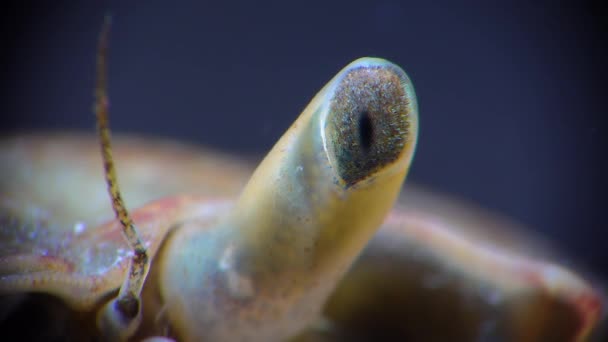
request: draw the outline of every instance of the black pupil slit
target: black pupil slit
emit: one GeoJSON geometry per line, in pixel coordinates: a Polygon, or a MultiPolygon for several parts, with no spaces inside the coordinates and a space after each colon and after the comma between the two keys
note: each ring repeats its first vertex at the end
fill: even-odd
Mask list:
{"type": "Polygon", "coordinates": [[[373,141],[373,128],[372,121],[368,112],[362,112],[359,118],[358,124],[359,138],[361,147],[364,152],[368,152],[372,145],[373,141]]]}

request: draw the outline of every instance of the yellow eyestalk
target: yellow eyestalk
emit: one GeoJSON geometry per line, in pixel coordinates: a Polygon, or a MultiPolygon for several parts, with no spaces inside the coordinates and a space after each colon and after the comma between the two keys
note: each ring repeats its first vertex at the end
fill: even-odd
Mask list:
{"type": "Polygon", "coordinates": [[[234,207],[223,213],[216,223],[198,223],[177,231],[170,243],[183,252],[179,257],[168,256],[164,267],[170,279],[184,279],[180,285],[166,283],[162,292],[171,322],[185,332],[184,339],[210,338],[218,340],[239,338],[261,340],[283,339],[296,333],[317,318],[325,301],[342,276],[380,225],[396,200],[414,153],[418,128],[418,114],[415,93],[409,78],[398,66],[381,59],[363,58],[348,65],[322,89],[258,167],[234,207]]]}
{"type": "Polygon", "coordinates": [[[381,59],[363,58],[348,65],[319,93],[279,141],[254,173],[239,199],[230,220],[232,226],[239,231],[240,240],[259,253],[255,259],[259,264],[292,269],[297,265],[310,271],[321,272],[323,267],[335,271],[345,269],[379,226],[395,201],[412,159],[417,137],[417,110],[416,99],[412,85],[405,73],[397,66],[381,59]]]}

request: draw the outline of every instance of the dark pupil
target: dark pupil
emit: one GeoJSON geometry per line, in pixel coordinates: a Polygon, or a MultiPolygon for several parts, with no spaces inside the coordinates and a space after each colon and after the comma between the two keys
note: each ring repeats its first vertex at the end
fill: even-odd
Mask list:
{"type": "Polygon", "coordinates": [[[366,152],[370,150],[373,140],[373,127],[371,119],[369,113],[366,111],[360,114],[358,125],[360,143],[363,151],[366,152]]]}

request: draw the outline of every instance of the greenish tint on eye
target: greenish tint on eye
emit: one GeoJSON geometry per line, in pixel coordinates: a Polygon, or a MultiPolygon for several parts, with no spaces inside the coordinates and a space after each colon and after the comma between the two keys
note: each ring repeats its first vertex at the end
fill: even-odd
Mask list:
{"type": "Polygon", "coordinates": [[[334,95],[330,103],[330,109],[326,129],[330,149],[336,162],[337,172],[348,188],[369,177],[398,159],[402,153],[408,139],[410,122],[410,104],[403,86],[404,72],[390,65],[372,65],[354,68],[346,73],[336,88],[334,95]]]}

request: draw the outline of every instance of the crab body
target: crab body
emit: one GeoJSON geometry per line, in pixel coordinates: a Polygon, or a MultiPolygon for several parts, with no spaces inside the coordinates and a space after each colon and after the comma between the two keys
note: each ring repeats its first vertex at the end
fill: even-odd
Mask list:
{"type": "MultiPolygon", "coordinates": [[[[555,333],[564,340],[596,325],[601,313],[599,292],[578,276],[545,260],[560,260],[549,247],[528,234],[518,233],[512,222],[407,185],[400,200],[326,304],[324,314],[335,322],[329,327],[305,329],[305,334],[315,337],[394,336],[417,338],[455,338],[469,341],[480,336],[514,338],[527,333],[536,341],[555,333]],[[515,258],[522,266],[509,268],[509,258],[515,258]],[[486,267],[470,267],[479,261],[486,261],[486,267]]],[[[118,223],[111,220],[112,214],[105,190],[97,142],[93,136],[66,133],[51,135],[31,135],[4,139],[0,152],[3,178],[2,281],[2,331],[32,337],[42,337],[70,335],[79,337],[99,334],[94,322],[95,309],[119,286],[125,266],[115,261],[123,259],[128,247],[121,236],[118,223]],[[106,276],[109,285],[96,291],[86,290],[95,300],[83,308],[71,289],[62,295],[49,288],[44,276],[36,289],[30,280],[7,286],[8,255],[26,257],[39,273],[64,275],[52,261],[62,249],[86,240],[90,240],[88,258],[79,256],[68,261],[78,266],[93,268],[86,260],[96,253],[107,252],[106,263],[97,264],[98,271],[118,267],[119,271],[106,276]],[[88,194],[86,202],[66,191],[74,185],[88,194]],[[24,319],[33,329],[24,331],[11,324],[24,319]],[[56,184],[54,188],[36,186],[27,179],[45,183],[56,184]],[[112,231],[112,239],[101,239],[103,229],[112,231]],[[39,292],[54,294],[40,297],[39,292]]],[[[127,202],[138,208],[132,212],[140,230],[148,227],[144,222],[161,222],[150,227],[168,232],[178,223],[171,220],[177,202],[209,201],[190,214],[200,219],[231,207],[253,168],[249,163],[207,150],[168,141],[124,137],[116,139],[115,151],[127,202]],[[190,192],[191,196],[174,196],[190,192]]],[[[154,256],[151,271],[144,289],[143,318],[138,337],[172,334],[159,298],[157,261],[163,259],[160,252],[154,256]]],[[[237,278],[233,279],[233,289],[246,292],[250,289],[237,278]]],[[[167,235],[157,236],[159,247],[167,235]]]]}
{"type": "MultiPolygon", "coordinates": [[[[600,293],[579,275],[553,262],[548,253],[530,254],[540,244],[532,243],[527,235],[494,234],[501,230],[499,220],[465,212],[416,190],[397,199],[414,153],[418,128],[418,110],[413,87],[407,75],[393,63],[368,57],[349,64],[323,88],[255,170],[247,164],[222,155],[172,143],[130,138],[118,139],[114,148],[125,201],[134,209],[131,213],[141,247],[133,248],[127,232],[130,222],[117,191],[110,158],[99,159],[97,142],[91,137],[65,134],[9,137],[0,143],[0,283],[2,332],[15,332],[13,322],[22,318],[33,324],[31,313],[44,309],[50,314],[39,319],[46,329],[34,329],[32,337],[72,339],[137,339],[165,336],[180,340],[339,340],[380,336],[420,339],[582,340],[588,337],[601,316],[600,293]],[[143,281],[141,293],[129,284],[126,280],[143,281]],[[134,268],[140,254],[145,265],[141,272],[134,268]],[[103,165],[113,204],[108,203],[103,165]],[[111,208],[119,219],[112,219],[111,208]]],[[[107,100],[103,91],[98,94],[98,113],[103,113],[107,100]]],[[[109,151],[104,128],[100,128],[104,154],[109,151]]]]}

